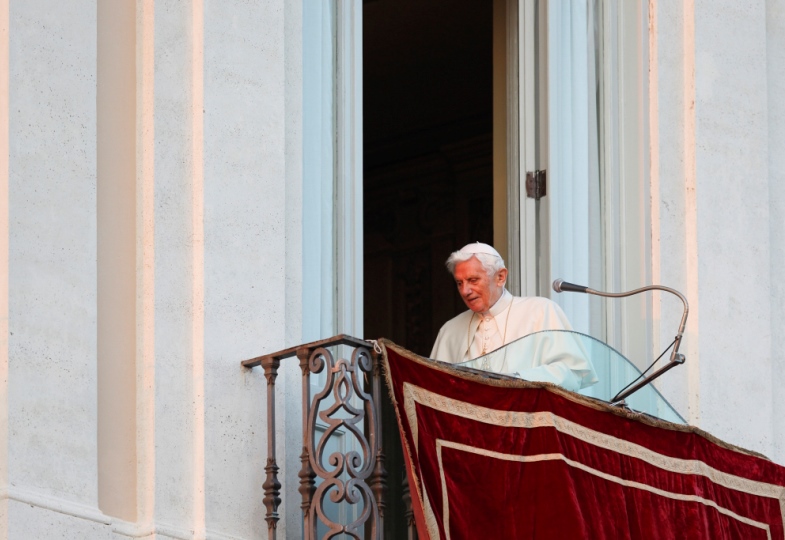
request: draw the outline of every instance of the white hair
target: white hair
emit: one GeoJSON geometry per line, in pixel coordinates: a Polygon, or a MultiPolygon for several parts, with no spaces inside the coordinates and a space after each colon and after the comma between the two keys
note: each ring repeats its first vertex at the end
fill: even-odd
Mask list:
{"type": "Polygon", "coordinates": [[[454,276],[455,272],[455,268],[457,264],[467,261],[473,257],[477,258],[491,279],[500,270],[506,268],[504,260],[499,256],[483,253],[467,253],[459,250],[452,253],[448,258],[445,264],[449,272],[454,276]]]}

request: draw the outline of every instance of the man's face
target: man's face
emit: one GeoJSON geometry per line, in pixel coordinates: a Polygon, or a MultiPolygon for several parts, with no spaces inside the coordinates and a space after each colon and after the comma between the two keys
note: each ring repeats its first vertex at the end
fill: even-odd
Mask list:
{"type": "Polygon", "coordinates": [[[458,290],[467,307],[473,311],[479,313],[486,312],[501,297],[507,274],[507,269],[499,270],[493,278],[489,277],[487,272],[480,262],[475,256],[466,261],[456,264],[454,274],[458,290]]]}

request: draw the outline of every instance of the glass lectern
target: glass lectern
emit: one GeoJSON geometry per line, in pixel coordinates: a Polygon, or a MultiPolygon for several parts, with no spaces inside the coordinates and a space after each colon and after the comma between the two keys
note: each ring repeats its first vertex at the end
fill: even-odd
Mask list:
{"type": "MultiPolygon", "coordinates": [[[[610,346],[590,336],[578,332],[562,330],[550,330],[530,334],[492,352],[469,361],[452,365],[463,369],[476,370],[489,375],[495,374],[535,381],[551,382],[586,396],[608,402],[627,386],[637,381],[641,376],[640,370],[629,360],[610,346]]],[[[665,399],[652,384],[648,384],[625,399],[626,405],[631,410],[645,413],[660,419],[681,424],[687,423],[665,399]]]]}

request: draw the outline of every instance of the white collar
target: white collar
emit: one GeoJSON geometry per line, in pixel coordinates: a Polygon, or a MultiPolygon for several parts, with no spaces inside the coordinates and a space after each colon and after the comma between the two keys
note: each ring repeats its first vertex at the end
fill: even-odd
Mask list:
{"type": "Polygon", "coordinates": [[[489,310],[490,315],[494,317],[498,317],[502,313],[508,308],[513,299],[512,295],[504,288],[501,296],[489,310]]]}

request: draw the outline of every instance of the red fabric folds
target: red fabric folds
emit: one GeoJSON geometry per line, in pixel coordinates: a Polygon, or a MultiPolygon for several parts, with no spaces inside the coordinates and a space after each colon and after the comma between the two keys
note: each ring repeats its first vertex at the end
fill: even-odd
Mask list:
{"type": "Polygon", "coordinates": [[[724,443],[695,428],[662,422],[609,407],[546,383],[488,379],[427,360],[382,339],[387,380],[397,413],[409,475],[418,533],[424,539],[570,538],[647,539],[703,538],[722,539],[785,539],[783,520],[785,509],[785,469],[761,457],[724,443]]]}

